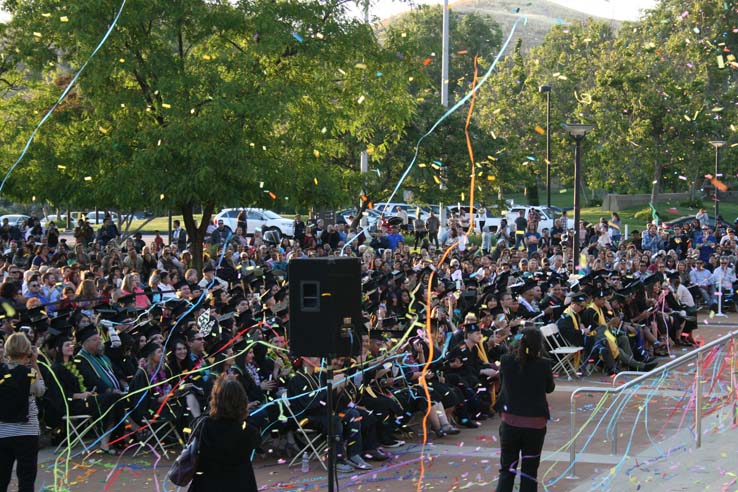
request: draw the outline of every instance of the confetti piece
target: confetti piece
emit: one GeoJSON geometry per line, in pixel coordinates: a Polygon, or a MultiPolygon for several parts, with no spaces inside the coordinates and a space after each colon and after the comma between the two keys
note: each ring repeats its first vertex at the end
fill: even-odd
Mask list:
{"type": "Polygon", "coordinates": [[[424,66],[429,66],[432,61],[432,59],[430,58],[426,58],[423,62],[424,66]]]}
{"type": "Polygon", "coordinates": [[[117,61],[119,61],[119,63],[125,63],[125,58],[121,58],[117,61]]]}
{"type": "Polygon", "coordinates": [[[436,184],[440,184],[441,182],[439,178],[437,177],[439,176],[434,175],[433,178],[436,184]]]}
{"type": "Polygon", "coordinates": [[[209,61],[213,58],[210,55],[206,54],[205,53],[202,57],[202,59],[206,61],[209,61]]]}
{"type": "Polygon", "coordinates": [[[687,181],[687,177],[682,175],[680,175],[679,174],[678,179],[685,181],[687,181]]]}
{"type": "Polygon", "coordinates": [[[711,184],[718,190],[722,192],[726,192],[728,189],[727,185],[721,181],[717,179],[711,179],[711,184]]]}
{"type": "Polygon", "coordinates": [[[262,189],[263,189],[264,185],[264,182],[262,181],[260,182],[259,183],[259,188],[262,189]]]}
{"type": "Polygon", "coordinates": [[[166,195],[162,193],[161,195],[160,193],[160,200],[164,200],[165,196],[166,195]]]}
{"type": "Polygon", "coordinates": [[[99,129],[100,133],[107,135],[109,131],[105,128],[101,126],[99,129]]]}
{"type": "Polygon", "coordinates": [[[42,17],[48,18],[51,17],[51,13],[41,13],[42,17]]]}
{"type": "Polygon", "coordinates": [[[61,18],[60,16],[60,21],[64,23],[68,22],[69,20],[70,19],[66,16],[62,16],[61,18]]]}
{"type": "Polygon", "coordinates": [[[367,69],[367,65],[363,63],[357,63],[355,66],[356,69],[360,69],[363,70],[367,69]]]}
{"type": "Polygon", "coordinates": [[[319,181],[318,183],[318,180],[316,176],[314,179],[314,184],[317,185],[318,185],[319,181]]]}
{"type": "Polygon", "coordinates": [[[542,135],[544,135],[546,130],[539,126],[536,126],[534,129],[536,132],[542,135]]]}
{"type": "Polygon", "coordinates": [[[327,132],[327,128],[325,127],[324,126],[321,130],[321,133],[324,134],[327,132]]]}
{"type": "Polygon", "coordinates": [[[39,32],[33,32],[33,36],[39,38],[43,37],[41,36],[43,35],[39,32]]]}
{"type": "Polygon", "coordinates": [[[86,176],[85,178],[84,176],[84,181],[92,181],[92,177],[90,176],[86,176]]]}
{"type": "Polygon", "coordinates": [[[359,97],[357,101],[358,104],[362,104],[364,102],[365,98],[366,97],[362,95],[362,96],[359,97]]]}
{"type": "Polygon", "coordinates": [[[274,200],[278,199],[277,198],[277,195],[270,191],[268,193],[270,197],[274,200]]]}
{"type": "Polygon", "coordinates": [[[461,55],[465,55],[468,54],[468,50],[460,50],[456,52],[458,53],[457,54],[461,55]]]}
{"type": "Polygon", "coordinates": [[[717,58],[718,68],[721,69],[725,68],[725,63],[724,59],[722,55],[718,55],[717,58]]]}
{"type": "Polygon", "coordinates": [[[66,168],[66,166],[64,165],[57,165],[57,168],[60,170],[65,170],[66,168]]]}
{"type": "Polygon", "coordinates": [[[497,178],[495,176],[489,175],[488,177],[487,175],[487,180],[489,181],[493,181],[497,178]]]}
{"type": "Polygon", "coordinates": [[[171,107],[171,105],[167,103],[162,103],[162,108],[166,109],[170,109],[171,107]]]}
{"type": "Polygon", "coordinates": [[[315,158],[319,158],[320,156],[321,155],[319,150],[315,149],[313,150],[313,154],[315,158]]]}
{"type": "Polygon", "coordinates": [[[292,35],[297,41],[301,43],[304,41],[302,37],[302,36],[295,32],[293,32],[292,35]]]}

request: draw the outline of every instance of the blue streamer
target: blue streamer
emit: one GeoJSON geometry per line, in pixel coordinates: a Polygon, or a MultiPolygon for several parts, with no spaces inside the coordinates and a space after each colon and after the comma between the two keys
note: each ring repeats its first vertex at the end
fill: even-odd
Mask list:
{"type": "MultiPolygon", "coordinates": [[[[386,201],[387,203],[383,209],[382,214],[386,212],[387,208],[412,169],[416,163],[422,141],[430,135],[442,122],[466,103],[473,95],[488,79],[510,43],[513,37],[518,25],[522,20],[526,26],[528,20],[528,16],[521,16],[515,21],[507,38],[488,70],[473,88],[468,93],[441,116],[424,135],[422,135],[416,144],[414,155],[406,170],[405,170],[390,196],[386,201]]],[[[358,234],[346,243],[341,250],[340,255],[343,256],[346,247],[352,242],[360,236],[358,234]]]]}
{"type": "Polygon", "coordinates": [[[2,192],[7,180],[12,173],[25,156],[37,133],[43,125],[63,101],[74,86],[77,80],[89,63],[106,42],[112,31],[116,26],[119,19],[122,13],[127,0],[123,0],[117,13],[105,34],[80,69],[75,74],[70,82],[54,104],[35,127],[25,145],[19,157],[6,173],[0,185],[0,195],[2,192]]]}

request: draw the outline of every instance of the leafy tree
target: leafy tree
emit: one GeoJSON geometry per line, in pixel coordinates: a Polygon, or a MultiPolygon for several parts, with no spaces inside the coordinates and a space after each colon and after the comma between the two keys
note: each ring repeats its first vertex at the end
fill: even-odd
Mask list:
{"type": "MultiPolygon", "coordinates": [[[[368,26],[348,19],[339,1],[240,2],[189,0],[174,3],[164,0],[131,0],[112,35],[78,82],[82,108],[68,114],[68,123],[55,118],[29,161],[24,164],[29,179],[48,172],[54,161],[68,160],[68,177],[96,202],[121,207],[161,207],[181,211],[198,260],[202,257],[199,248],[210,218],[218,206],[235,204],[304,207],[317,201],[335,206],[347,193],[336,185],[359,171],[348,164],[353,148],[370,143],[385,145],[398,142],[414,108],[414,101],[406,96],[408,85],[407,67],[393,53],[381,48],[368,26]],[[202,222],[196,223],[193,214],[202,207],[202,222]],[[91,181],[79,181],[80,176],[91,176],[91,181]]],[[[28,69],[56,75],[68,72],[64,67],[80,67],[114,17],[117,1],[59,3],[53,0],[5,1],[5,6],[14,15],[8,37],[28,69]]],[[[45,103],[35,97],[30,104],[42,107],[45,103]]]]}

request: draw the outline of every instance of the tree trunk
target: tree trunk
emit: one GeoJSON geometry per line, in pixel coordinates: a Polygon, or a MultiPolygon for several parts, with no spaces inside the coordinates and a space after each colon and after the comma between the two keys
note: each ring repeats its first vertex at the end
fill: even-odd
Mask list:
{"type": "Polygon", "coordinates": [[[368,206],[371,203],[367,196],[367,199],[361,201],[361,205],[359,210],[355,217],[350,225],[350,228],[355,230],[358,229],[359,224],[363,213],[367,210],[368,206]]]}
{"type": "Polygon", "coordinates": [[[536,176],[535,181],[531,186],[527,188],[529,205],[536,206],[540,205],[539,192],[539,183],[538,176],[536,176]]]}
{"type": "Polygon", "coordinates": [[[187,234],[190,240],[193,263],[193,268],[200,272],[203,266],[203,243],[206,231],[211,217],[214,210],[214,204],[209,203],[202,207],[202,217],[200,224],[196,224],[194,218],[194,205],[190,203],[182,206],[181,209],[187,234]]]}

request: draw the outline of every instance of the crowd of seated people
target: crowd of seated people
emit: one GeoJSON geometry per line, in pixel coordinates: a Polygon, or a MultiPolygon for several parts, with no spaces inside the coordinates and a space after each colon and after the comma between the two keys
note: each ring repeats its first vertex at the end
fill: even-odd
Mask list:
{"type": "MultiPolygon", "coordinates": [[[[241,382],[249,401],[249,423],[273,440],[273,449],[291,456],[301,449],[299,425],[327,433],[326,378],[328,366],[335,372],[332,416],[338,439],[339,471],[370,470],[369,461],[385,461],[418,428],[414,424],[429,406],[428,429],[437,438],[477,428],[494,416],[493,408],[500,385],[497,363],[515,345],[522,327],[556,324],[560,343],[583,348],[576,363],[580,371],[599,367],[604,372],[653,369],[661,357],[695,345],[696,314],[701,302],[714,309],[716,289],[729,297],[735,282],[736,239],[731,227],[714,234],[708,225],[698,231],[649,225],[645,233],[613,242],[600,240],[605,229],[582,235],[585,264],[571,258],[572,237],[560,229],[537,239],[533,249],[523,238],[516,248],[513,232],[500,230],[483,241],[489,249],[461,240],[441,262],[444,249],[427,238],[411,249],[391,226],[372,235],[339,223],[331,231],[331,242],[322,243],[322,223],[295,225],[301,237],[270,242],[263,239],[212,242],[198,271],[188,250],[158,240],[147,246],[139,238],[122,240],[116,235],[69,248],[63,240],[49,248],[46,235],[31,237],[41,248],[26,244],[22,233],[0,233],[2,334],[24,331],[41,352],[40,362],[49,389],[40,403],[43,422],[57,443],[66,438],[65,415],[90,415],[101,433],[99,449],[112,455],[132,441],[148,438],[151,421],[169,421],[182,433],[205,411],[217,375],[227,374],[241,382]],[[361,259],[363,321],[354,327],[362,342],[355,355],[328,360],[294,356],[290,350],[288,263],[293,259],[336,256],[345,245],[344,253],[361,259]],[[288,418],[283,405],[287,398],[298,420],[288,418]]],[[[449,222],[453,238],[464,237],[465,231],[449,222]]]]}

